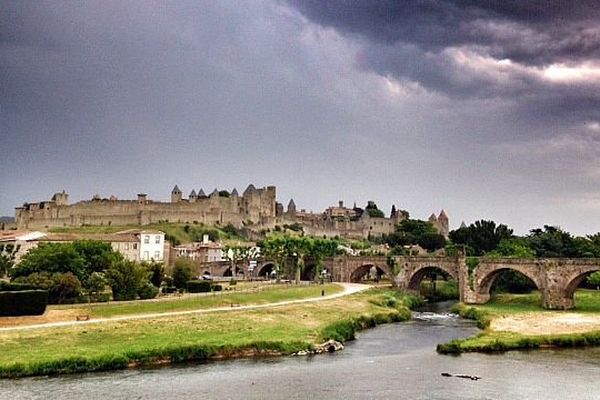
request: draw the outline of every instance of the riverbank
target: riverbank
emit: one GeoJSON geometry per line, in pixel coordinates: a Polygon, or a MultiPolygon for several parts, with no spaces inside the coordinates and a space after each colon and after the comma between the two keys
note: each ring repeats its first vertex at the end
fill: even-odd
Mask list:
{"type": "Polygon", "coordinates": [[[477,321],[478,327],[484,331],[473,337],[455,340],[437,346],[437,352],[444,354],[453,354],[465,352],[494,352],[529,349],[594,346],[600,345],[600,291],[582,290],[576,293],[575,297],[577,308],[572,311],[563,311],[545,310],[540,307],[540,293],[521,295],[500,295],[495,297],[487,304],[479,306],[457,305],[455,309],[462,317],[477,321]]]}
{"type": "Polygon", "coordinates": [[[271,308],[201,314],[156,317],[151,319],[111,321],[95,324],[54,327],[31,330],[6,331],[0,333],[0,377],[13,377],[111,370],[135,367],[239,357],[286,355],[301,351],[311,351],[319,344],[329,339],[344,341],[353,339],[357,330],[385,323],[410,319],[410,308],[416,304],[415,299],[387,289],[371,289],[367,291],[334,299],[311,303],[293,304],[271,308]]]}

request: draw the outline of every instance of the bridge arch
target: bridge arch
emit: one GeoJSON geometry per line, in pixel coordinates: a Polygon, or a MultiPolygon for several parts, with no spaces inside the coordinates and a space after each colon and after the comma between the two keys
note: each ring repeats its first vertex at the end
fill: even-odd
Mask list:
{"type": "Polygon", "coordinates": [[[394,280],[394,275],[392,271],[389,266],[378,263],[364,263],[356,266],[350,273],[350,282],[359,282],[370,272],[373,267],[375,267],[377,271],[378,277],[384,276],[384,275],[388,277],[393,284],[394,280]]]}
{"type": "Polygon", "coordinates": [[[266,262],[264,263],[263,263],[258,267],[254,270],[254,276],[259,277],[264,277],[269,278],[271,274],[272,271],[275,271],[275,263],[273,262],[266,262]]]}
{"type": "Polygon", "coordinates": [[[503,272],[511,270],[520,273],[531,281],[535,285],[538,290],[543,291],[544,287],[543,283],[539,279],[535,272],[524,266],[514,265],[502,265],[484,272],[482,275],[477,278],[476,290],[477,294],[484,296],[485,298],[489,298],[491,294],[491,288],[496,280],[503,272]]]}
{"type": "Polygon", "coordinates": [[[574,306],[574,294],[576,290],[584,280],[590,275],[595,272],[600,271],[600,264],[596,265],[585,268],[570,276],[565,280],[565,284],[563,292],[563,295],[567,302],[574,306]]]}
{"type": "Polygon", "coordinates": [[[458,280],[457,272],[452,269],[447,268],[443,265],[428,264],[420,266],[414,270],[407,280],[406,289],[417,292],[420,290],[421,281],[430,273],[433,272],[441,273],[444,276],[452,278],[452,280],[458,280]]]}

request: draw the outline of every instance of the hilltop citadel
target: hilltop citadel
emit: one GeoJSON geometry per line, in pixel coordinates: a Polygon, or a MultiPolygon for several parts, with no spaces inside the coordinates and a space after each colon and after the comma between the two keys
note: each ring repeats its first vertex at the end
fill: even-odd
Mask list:
{"type": "MultiPolygon", "coordinates": [[[[341,200],[337,206],[328,207],[323,213],[306,212],[302,209],[298,210],[294,200],[290,200],[286,208],[276,200],[276,186],[257,188],[251,183],[241,195],[234,188],[231,192],[216,189],[207,196],[203,190],[194,190],[185,198],[177,185],[172,189],[170,202],[162,202],[149,199],[145,193],[138,194],[136,200],[121,200],[113,196],[105,199],[96,194],[92,199],[69,204],[69,196],[64,190],[54,194],[50,200],[28,203],[16,208],[15,221],[18,229],[34,229],[41,230],[57,227],[69,227],[89,225],[144,225],[158,222],[201,223],[207,225],[224,226],[230,224],[238,228],[245,227],[256,232],[274,229],[279,226],[300,224],[306,234],[317,236],[365,238],[394,232],[395,225],[408,217],[408,213],[393,206],[389,217],[385,217],[377,208],[374,202],[369,201],[365,209],[345,207],[341,200]]],[[[449,224],[447,214],[442,210],[438,216],[432,214],[429,219],[442,235],[448,236],[449,224]]]]}

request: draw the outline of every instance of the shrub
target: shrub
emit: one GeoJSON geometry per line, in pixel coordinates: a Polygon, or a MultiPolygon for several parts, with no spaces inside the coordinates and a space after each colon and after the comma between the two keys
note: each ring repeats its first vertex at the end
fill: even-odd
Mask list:
{"type": "Polygon", "coordinates": [[[230,287],[231,286],[233,286],[237,285],[237,281],[236,280],[232,278],[229,282],[230,287]]]}
{"type": "Polygon", "coordinates": [[[114,300],[132,300],[136,298],[139,289],[148,282],[148,274],[147,270],[137,263],[129,260],[123,260],[113,264],[106,273],[106,277],[112,289],[114,300]]]}
{"type": "Polygon", "coordinates": [[[0,282],[0,292],[5,291],[16,291],[33,290],[36,288],[35,287],[29,284],[21,283],[12,283],[1,281],[0,282]]]}
{"type": "Polygon", "coordinates": [[[49,290],[49,300],[52,304],[56,303],[60,304],[66,299],[77,298],[81,293],[81,284],[79,280],[76,276],[69,272],[70,273],[58,274],[54,274],[52,277],[53,283],[49,290]]]}
{"type": "Polygon", "coordinates": [[[107,281],[103,273],[99,272],[93,272],[88,279],[86,286],[89,292],[96,292],[96,293],[104,291],[107,285],[107,281]]]}
{"type": "Polygon", "coordinates": [[[208,281],[195,280],[191,280],[187,282],[187,290],[191,293],[193,293],[210,292],[212,284],[208,281]]]}
{"type": "Polygon", "coordinates": [[[40,315],[44,313],[48,302],[48,291],[42,290],[29,290],[27,291],[20,291],[0,292],[0,316],[40,315]]]}
{"type": "Polygon", "coordinates": [[[164,286],[162,289],[162,293],[168,294],[172,293],[176,293],[177,292],[177,288],[173,286],[164,286]]]}
{"type": "Polygon", "coordinates": [[[212,284],[212,290],[216,292],[218,291],[222,291],[223,289],[222,285],[218,284],[214,284],[213,286],[212,284]]]}
{"type": "Polygon", "coordinates": [[[192,261],[184,258],[180,258],[175,261],[175,263],[172,274],[173,285],[178,288],[185,288],[188,281],[190,281],[192,277],[193,263],[192,261]]]}
{"type": "Polygon", "coordinates": [[[158,295],[159,291],[159,289],[150,282],[148,282],[142,286],[138,289],[138,296],[142,299],[150,299],[154,298],[158,295]]]}

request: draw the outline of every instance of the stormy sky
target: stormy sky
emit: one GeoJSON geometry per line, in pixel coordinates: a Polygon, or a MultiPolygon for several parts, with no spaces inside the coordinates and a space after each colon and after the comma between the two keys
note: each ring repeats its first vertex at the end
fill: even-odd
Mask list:
{"type": "Polygon", "coordinates": [[[73,202],[96,195],[132,198],[141,191],[158,200],[167,200],[175,183],[187,194],[193,189],[244,189],[249,184],[278,186],[278,199],[286,204],[292,196],[299,208],[318,211],[341,200],[361,206],[371,199],[388,213],[392,203],[419,219],[446,208],[453,226],[483,218],[507,224],[521,234],[545,224],[558,225],[578,235],[600,231],[600,4],[598,0],[420,1],[171,1],[136,1],[0,1],[0,215],[14,215],[13,209],[25,201],[47,200],[55,191],[66,189],[73,202]]]}

